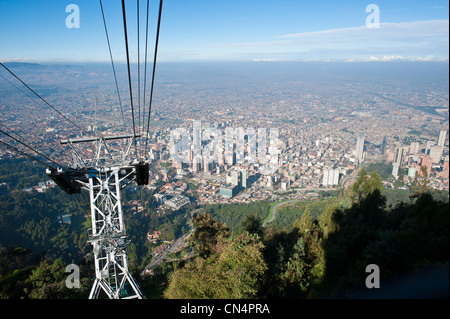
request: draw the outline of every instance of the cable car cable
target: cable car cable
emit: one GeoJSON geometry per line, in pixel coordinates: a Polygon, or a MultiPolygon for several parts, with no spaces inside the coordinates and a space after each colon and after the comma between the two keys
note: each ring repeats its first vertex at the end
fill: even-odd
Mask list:
{"type": "MultiPolygon", "coordinates": [[[[146,37],[145,46],[145,55],[144,74],[144,84],[143,103],[143,112],[142,116],[143,122],[143,129],[145,130],[145,111],[146,91],[146,86],[147,66],[147,60],[148,40],[148,30],[149,10],[149,0],[147,0],[147,4],[146,23],[146,32],[145,39],[146,37]]],[[[145,152],[144,154],[144,159],[145,157],[145,152]]]]}
{"type": "MultiPolygon", "coordinates": [[[[26,140],[26,138],[25,138],[10,128],[5,125],[1,123],[0,122],[0,126],[1,126],[6,129],[10,132],[16,135],[20,139],[26,140]]],[[[50,159],[48,154],[46,154],[41,151],[42,154],[41,154],[36,150],[34,151],[52,162],[58,165],[58,166],[62,166],[60,165],[54,161],[50,159]]],[[[19,143],[21,143],[20,141],[19,143]]]]}
{"type": "Polygon", "coordinates": [[[41,104],[42,103],[36,102],[38,101],[34,99],[13,83],[7,79],[7,78],[0,74],[0,78],[1,77],[6,81],[13,86],[23,94],[29,98],[31,100],[37,104],[44,109],[46,108],[41,104]]]}
{"type": "Polygon", "coordinates": [[[102,0],[99,0],[100,5],[101,9],[104,26],[109,50],[110,58],[112,66],[115,82],[117,92],[119,101],[122,118],[125,129],[126,127],[125,118],[124,116],[122,103],[119,90],[117,78],[113,59],[108,32],[102,4],[102,0]]]}
{"type": "Polygon", "coordinates": [[[0,140],[0,144],[12,149],[17,152],[40,163],[50,168],[55,169],[54,167],[50,166],[50,165],[45,163],[31,155],[27,154],[20,150],[15,147],[12,146],[7,143],[4,142],[0,140]]]}
{"type": "Polygon", "coordinates": [[[61,167],[61,165],[57,163],[48,157],[44,155],[38,151],[29,146],[23,142],[12,136],[4,131],[0,129],[0,132],[6,135],[12,139],[26,147],[36,153],[53,163],[61,167]]]}
{"type": "Polygon", "coordinates": [[[64,115],[53,106],[44,99],[32,89],[16,75],[10,70],[2,63],[0,61],[0,65],[3,67],[12,75],[39,98],[50,107],[54,110],[61,116],[76,127],[78,128],[87,134],[89,133],[64,115]]]}
{"type": "Polygon", "coordinates": [[[144,154],[146,154],[147,150],[147,146],[149,130],[150,119],[152,102],[154,85],[155,73],[157,54],[159,38],[160,27],[161,17],[162,10],[163,0],[160,0],[157,28],[155,47],[154,54],[153,68],[152,79],[150,97],[149,106],[148,117],[147,126],[147,130],[145,146],[145,150],[144,154]]]}
{"type": "Polygon", "coordinates": [[[138,134],[140,135],[141,118],[140,93],[140,35],[139,10],[139,0],[135,0],[137,1],[137,45],[138,51],[137,49],[138,59],[138,134]]]}
{"type": "Polygon", "coordinates": [[[132,86],[131,80],[130,63],[129,55],[128,42],[127,32],[126,19],[126,15],[125,4],[124,0],[122,0],[122,5],[123,21],[124,31],[126,50],[127,64],[128,74],[128,78],[130,95],[131,109],[132,113],[133,131],[134,142],[135,146],[136,155],[137,157],[137,150],[136,133],[135,124],[134,109],[133,105],[132,86]]]}

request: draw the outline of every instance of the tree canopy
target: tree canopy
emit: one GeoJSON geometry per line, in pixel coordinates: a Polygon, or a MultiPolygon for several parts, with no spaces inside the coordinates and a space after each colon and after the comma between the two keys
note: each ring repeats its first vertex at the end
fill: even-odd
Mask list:
{"type": "Polygon", "coordinates": [[[216,247],[210,251],[207,258],[197,257],[182,268],[175,271],[169,281],[169,285],[164,294],[165,298],[202,299],[207,298],[220,299],[254,298],[259,291],[259,285],[260,279],[267,267],[264,261],[262,251],[264,246],[257,238],[252,235],[246,234],[230,237],[224,237],[216,242],[216,247]]]}

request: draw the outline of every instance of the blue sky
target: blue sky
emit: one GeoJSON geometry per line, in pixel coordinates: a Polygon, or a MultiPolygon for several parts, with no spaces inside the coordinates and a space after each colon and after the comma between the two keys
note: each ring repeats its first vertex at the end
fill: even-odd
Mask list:
{"type": "MultiPolygon", "coordinates": [[[[289,0],[164,0],[158,61],[182,62],[199,61],[398,61],[448,61],[449,41],[449,2],[440,0],[418,1],[383,0],[313,1],[289,0]],[[379,7],[380,28],[366,28],[366,6],[372,3],[379,7]]],[[[0,0],[0,61],[59,62],[87,62],[110,61],[99,3],[97,0],[44,0],[40,1],[22,0],[0,0]],[[66,19],[69,14],[65,9],[68,4],[77,4],[80,10],[80,28],[66,28],[66,19]]],[[[112,45],[114,60],[122,62],[126,60],[120,0],[102,0],[112,45]]],[[[131,59],[137,62],[137,21],[136,0],[126,0],[128,31],[131,59]]],[[[151,61],[156,25],[158,0],[150,0],[149,57],[151,61]]],[[[144,55],[146,0],[140,0],[141,40],[141,61],[144,55]]]]}

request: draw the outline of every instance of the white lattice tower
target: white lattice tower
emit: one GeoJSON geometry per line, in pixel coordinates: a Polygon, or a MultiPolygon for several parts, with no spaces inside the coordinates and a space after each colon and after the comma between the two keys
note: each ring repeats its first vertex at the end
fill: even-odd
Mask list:
{"type": "Polygon", "coordinates": [[[130,273],[128,267],[126,248],[126,232],[123,220],[123,216],[121,196],[121,186],[133,173],[133,168],[114,167],[105,169],[101,172],[91,172],[89,179],[90,207],[91,207],[91,229],[89,240],[93,246],[96,278],[89,297],[90,299],[97,298],[101,288],[110,299],[122,299],[143,298],[143,295],[130,273]],[[120,176],[121,170],[125,176],[120,176]]]}
{"type": "Polygon", "coordinates": [[[128,268],[127,251],[126,253],[127,237],[123,217],[121,189],[133,181],[140,185],[148,184],[148,162],[131,161],[127,160],[133,142],[138,136],[121,135],[123,136],[102,136],[95,138],[82,138],[62,140],[60,144],[68,144],[73,151],[74,161],[72,168],[53,170],[47,170],[47,174],[64,190],[69,194],[80,193],[82,188],[88,190],[90,198],[91,226],[89,232],[89,241],[93,246],[95,269],[95,280],[89,296],[90,299],[97,299],[102,291],[111,299],[141,299],[145,298],[131,274],[128,268]],[[119,156],[114,156],[107,147],[106,140],[131,139],[125,152],[119,156]],[[96,146],[95,158],[85,159],[80,155],[80,150],[75,149],[74,144],[88,142],[94,142],[96,146]]]}

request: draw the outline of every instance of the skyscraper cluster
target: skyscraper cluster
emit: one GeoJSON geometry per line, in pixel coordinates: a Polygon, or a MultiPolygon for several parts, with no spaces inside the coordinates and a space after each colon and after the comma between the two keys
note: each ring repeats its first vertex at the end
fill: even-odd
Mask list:
{"type": "Polygon", "coordinates": [[[356,156],[357,162],[359,165],[362,161],[364,156],[364,143],[365,133],[363,132],[359,132],[357,136],[356,151],[356,156]]]}

